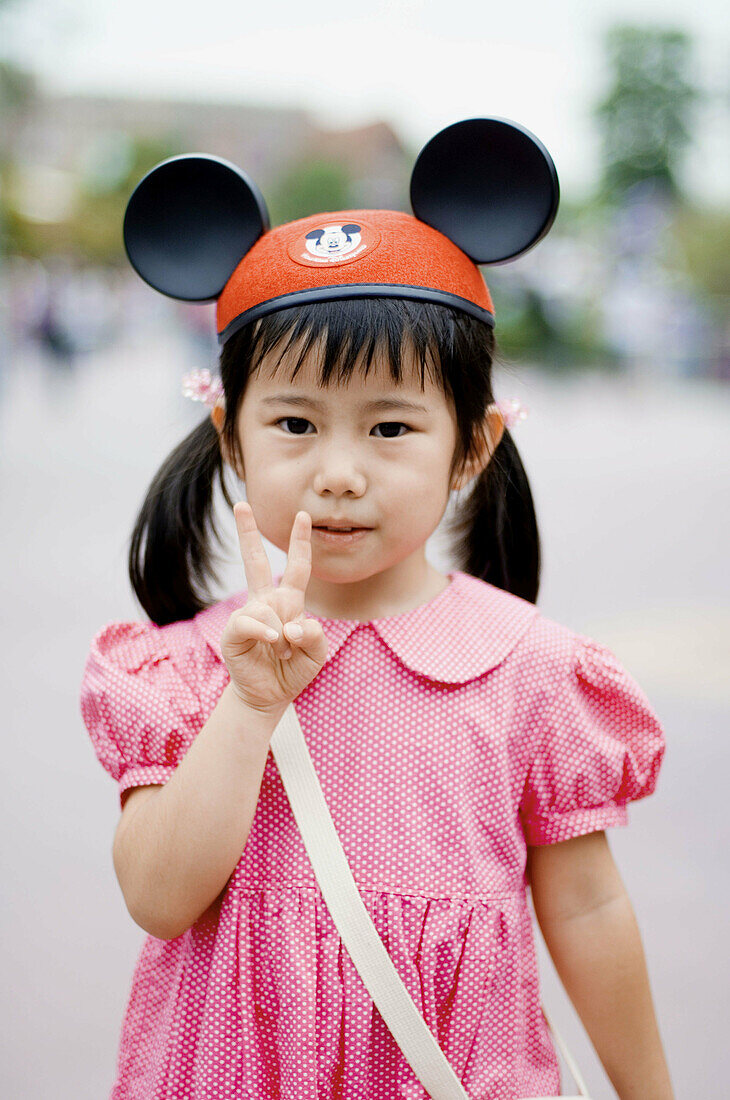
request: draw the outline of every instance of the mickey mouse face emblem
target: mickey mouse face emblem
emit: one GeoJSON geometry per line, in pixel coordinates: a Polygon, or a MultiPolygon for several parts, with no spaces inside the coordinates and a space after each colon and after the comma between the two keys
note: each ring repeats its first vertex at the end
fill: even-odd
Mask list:
{"type": "Polygon", "coordinates": [[[371,253],[380,242],[380,233],[375,227],[361,221],[356,224],[352,222],[344,223],[323,221],[321,225],[316,226],[297,236],[289,243],[288,254],[293,261],[299,264],[312,267],[337,266],[350,263],[371,253]]]}

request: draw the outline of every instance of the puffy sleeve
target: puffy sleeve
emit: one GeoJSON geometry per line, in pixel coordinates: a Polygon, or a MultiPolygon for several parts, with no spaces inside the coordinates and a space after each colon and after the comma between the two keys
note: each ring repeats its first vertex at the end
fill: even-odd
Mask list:
{"type": "Polygon", "coordinates": [[[80,697],[80,709],[98,761],[116,782],[122,808],[124,804],[124,792],[130,787],[148,784],[164,784],[172,774],[204,723],[200,702],[191,686],[191,668],[186,665],[184,646],[174,643],[170,629],[150,623],[117,622],[104,627],[93,639],[84,669],[80,697]]]}
{"type": "Polygon", "coordinates": [[[576,644],[568,673],[550,703],[528,772],[519,812],[527,844],[546,845],[628,822],[626,803],[652,794],[665,749],[665,737],[659,721],[642,690],[609,649],[585,635],[576,635],[576,644]]]}

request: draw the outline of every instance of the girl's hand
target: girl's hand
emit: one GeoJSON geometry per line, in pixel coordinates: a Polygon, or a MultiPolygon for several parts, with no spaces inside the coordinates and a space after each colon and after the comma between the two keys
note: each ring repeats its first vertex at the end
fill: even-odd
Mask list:
{"type": "Polygon", "coordinates": [[[292,528],[287,563],[278,588],[274,588],[270,566],[250,505],[240,501],[233,508],[248,587],[249,600],[246,605],[232,613],[221,637],[221,648],[234,691],[248,706],[261,711],[275,711],[289,705],[316,676],[325,662],[328,652],[328,643],[319,622],[305,617],[305,595],[311,572],[311,516],[305,511],[297,512],[292,528]],[[298,639],[291,634],[294,623],[302,628],[302,637],[298,639]],[[266,638],[269,627],[276,631],[277,639],[266,638]]]}

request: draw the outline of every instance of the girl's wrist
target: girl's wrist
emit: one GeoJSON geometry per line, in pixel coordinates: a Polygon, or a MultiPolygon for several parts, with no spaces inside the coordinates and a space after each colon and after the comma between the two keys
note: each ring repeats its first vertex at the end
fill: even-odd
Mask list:
{"type": "Polygon", "coordinates": [[[239,695],[233,683],[229,681],[220,696],[217,706],[223,710],[227,718],[241,735],[247,737],[256,736],[269,740],[289,704],[283,703],[267,708],[258,708],[253,706],[239,695]]]}

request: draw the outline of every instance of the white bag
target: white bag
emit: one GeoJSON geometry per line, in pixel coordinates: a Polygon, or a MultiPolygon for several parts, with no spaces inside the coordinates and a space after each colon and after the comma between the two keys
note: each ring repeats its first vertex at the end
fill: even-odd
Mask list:
{"type": "MultiPolygon", "coordinates": [[[[373,1001],[409,1064],[432,1100],[469,1100],[468,1096],[409,994],[390,958],[361,898],[338,837],[319,782],[294,705],[290,704],[274,730],[270,746],[306,849],[324,898],[343,942],[373,1001]]],[[[588,1092],[575,1063],[543,1006],[543,1015],[579,1088],[579,1095],[562,1100],[586,1100],[588,1092]]],[[[538,1098],[542,1100],[561,1100],[557,1098],[538,1098]]]]}

